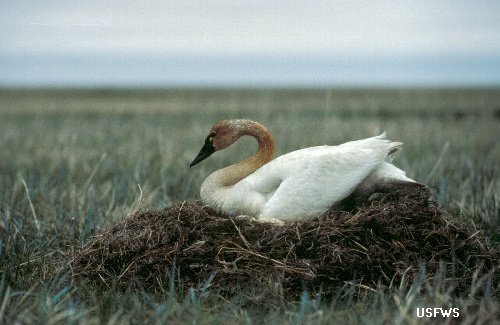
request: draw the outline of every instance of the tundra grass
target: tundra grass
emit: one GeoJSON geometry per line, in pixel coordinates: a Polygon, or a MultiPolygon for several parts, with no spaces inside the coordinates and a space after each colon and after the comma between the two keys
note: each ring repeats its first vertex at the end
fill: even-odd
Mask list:
{"type": "MultiPolygon", "coordinates": [[[[242,89],[100,90],[32,90],[0,90],[0,323],[110,323],[225,323],[238,324],[263,323],[287,324],[346,323],[371,324],[402,323],[431,323],[437,318],[417,316],[417,308],[460,308],[459,321],[465,323],[484,323],[495,320],[500,314],[497,297],[490,297],[487,293],[478,301],[473,299],[475,291],[488,287],[489,278],[478,278],[468,296],[456,297],[434,283],[427,283],[429,294],[419,295],[416,286],[408,287],[395,283],[389,291],[373,291],[346,284],[332,302],[304,295],[299,301],[283,300],[279,309],[241,305],[237,298],[228,301],[212,291],[206,282],[198,288],[175,287],[168,279],[176,276],[168,270],[157,292],[121,291],[112,287],[104,292],[86,283],[70,283],[66,274],[61,274],[66,256],[135,211],[161,208],[186,200],[196,199],[201,182],[210,172],[244,158],[257,148],[252,139],[243,139],[230,148],[214,155],[195,168],[189,168],[189,162],[195,157],[212,125],[222,118],[252,118],[266,125],[275,137],[278,155],[304,147],[326,144],[337,144],[378,134],[385,130],[390,138],[405,143],[393,161],[411,177],[433,188],[438,201],[457,218],[484,232],[492,246],[500,242],[499,218],[500,112],[500,89],[242,89]]],[[[251,288],[243,294],[251,295],[251,288]]]]}

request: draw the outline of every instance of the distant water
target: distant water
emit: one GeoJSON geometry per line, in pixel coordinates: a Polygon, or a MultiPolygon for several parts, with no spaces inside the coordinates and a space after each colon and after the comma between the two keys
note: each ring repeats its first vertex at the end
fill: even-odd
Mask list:
{"type": "Polygon", "coordinates": [[[83,87],[118,86],[162,87],[167,86],[441,86],[500,86],[500,57],[434,56],[414,56],[402,57],[380,56],[371,57],[301,56],[284,57],[274,56],[239,57],[187,56],[114,56],[75,55],[70,56],[0,55],[0,86],[60,86],[83,87]]]}

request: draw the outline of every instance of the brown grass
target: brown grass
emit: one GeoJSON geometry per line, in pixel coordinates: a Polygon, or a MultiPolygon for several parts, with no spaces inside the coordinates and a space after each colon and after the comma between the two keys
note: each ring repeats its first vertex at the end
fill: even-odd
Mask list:
{"type": "Polygon", "coordinates": [[[436,281],[453,293],[466,295],[477,278],[490,273],[490,288],[493,295],[500,296],[499,250],[488,244],[482,234],[467,226],[453,221],[434,201],[429,199],[430,191],[426,188],[398,190],[381,195],[352,212],[330,212],[316,219],[279,226],[246,219],[230,219],[197,202],[185,202],[161,210],[136,213],[94,239],[70,258],[69,267],[73,281],[90,281],[108,288],[114,283],[119,287],[144,288],[153,293],[161,286],[168,285],[172,271],[183,286],[197,288],[213,274],[210,289],[227,296],[233,296],[250,288],[262,292],[253,292],[252,297],[276,295],[289,298],[297,297],[305,290],[312,293],[321,291],[327,297],[337,294],[344,283],[355,283],[360,287],[370,289],[387,288],[405,281],[410,285],[425,263],[425,277],[422,281],[436,285],[436,281]]]}

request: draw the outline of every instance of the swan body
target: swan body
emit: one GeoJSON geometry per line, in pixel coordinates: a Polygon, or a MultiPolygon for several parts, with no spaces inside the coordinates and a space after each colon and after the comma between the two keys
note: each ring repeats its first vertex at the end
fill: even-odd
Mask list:
{"type": "Polygon", "coordinates": [[[255,155],[237,164],[216,171],[207,177],[201,186],[200,195],[203,202],[224,213],[231,215],[247,215],[260,220],[275,219],[286,222],[294,221],[319,215],[334,207],[350,196],[356,199],[367,199],[369,195],[378,190],[389,189],[403,184],[419,184],[407,177],[404,171],[394,166],[391,162],[390,155],[401,148],[402,143],[387,140],[385,134],[361,140],[348,142],[337,146],[316,146],[295,151],[273,159],[274,151],[274,141],[267,129],[258,123],[248,120],[222,120],[214,126],[205,140],[205,144],[191,166],[205,159],[214,152],[226,148],[242,136],[247,135],[255,137],[259,143],[259,149],[255,155]]]}

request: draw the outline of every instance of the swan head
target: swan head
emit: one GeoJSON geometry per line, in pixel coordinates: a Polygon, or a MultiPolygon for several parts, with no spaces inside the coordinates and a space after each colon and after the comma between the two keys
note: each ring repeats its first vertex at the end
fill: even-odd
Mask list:
{"type": "Polygon", "coordinates": [[[243,120],[222,120],[213,126],[211,130],[205,140],[204,144],[196,158],[191,162],[190,167],[195,165],[207,158],[211,155],[216,151],[224,149],[228,147],[236,141],[243,135],[241,125],[243,120]]]}

